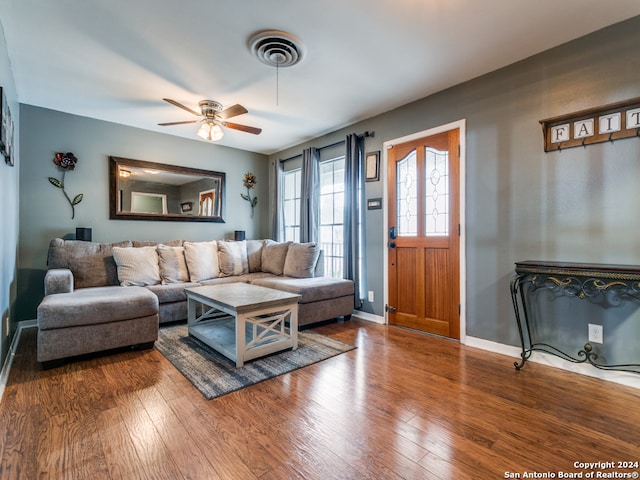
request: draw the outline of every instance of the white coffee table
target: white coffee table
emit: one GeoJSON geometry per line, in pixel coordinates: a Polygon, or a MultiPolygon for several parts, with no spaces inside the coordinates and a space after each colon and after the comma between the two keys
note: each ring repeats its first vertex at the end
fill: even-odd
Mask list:
{"type": "Polygon", "coordinates": [[[242,367],[246,361],[290,348],[297,349],[298,343],[298,309],[299,295],[259,286],[243,283],[231,283],[211,286],[194,287],[185,289],[188,305],[188,333],[228,358],[236,362],[236,367],[242,367]],[[285,328],[285,322],[289,322],[289,328],[285,328]]]}

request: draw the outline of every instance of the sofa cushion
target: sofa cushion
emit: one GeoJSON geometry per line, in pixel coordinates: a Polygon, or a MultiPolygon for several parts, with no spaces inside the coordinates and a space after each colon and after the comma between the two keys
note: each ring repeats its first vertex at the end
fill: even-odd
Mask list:
{"type": "Polygon", "coordinates": [[[320,249],[316,243],[290,243],[285,260],[283,275],[296,278],[309,278],[314,276],[314,270],[320,254],[320,249]]]}
{"type": "Polygon", "coordinates": [[[249,272],[249,267],[247,254],[246,241],[222,241],[218,243],[218,250],[220,266],[220,271],[223,276],[229,276],[242,275],[249,272]]]}
{"type": "Polygon", "coordinates": [[[161,284],[168,284],[184,282],[189,281],[189,274],[184,254],[184,247],[180,246],[173,247],[160,244],[156,248],[158,256],[161,282],[161,284]]]}
{"type": "Polygon", "coordinates": [[[273,274],[262,272],[255,272],[236,276],[221,277],[200,282],[198,282],[202,285],[208,285],[225,284],[237,282],[251,283],[255,280],[263,278],[276,278],[273,274]]]}
{"type": "Polygon", "coordinates": [[[198,242],[190,242],[184,241],[184,252],[191,283],[218,277],[220,273],[218,255],[218,242],[214,241],[198,242]]]}
{"type": "Polygon", "coordinates": [[[148,241],[140,241],[134,240],[132,242],[132,246],[135,247],[153,246],[157,246],[161,244],[172,247],[176,247],[183,246],[183,240],[173,240],[164,242],[148,241]]]}
{"type": "Polygon", "coordinates": [[[290,242],[279,243],[272,240],[265,240],[262,252],[262,271],[276,275],[282,275],[284,271],[284,266],[290,242]]]}
{"type": "Polygon", "coordinates": [[[185,288],[190,288],[199,286],[202,284],[191,282],[187,282],[183,283],[161,284],[144,287],[156,295],[160,304],[163,304],[182,301],[186,300],[185,288]]]}
{"type": "Polygon", "coordinates": [[[347,296],[353,296],[354,292],[354,285],[353,281],[328,277],[322,277],[306,278],[272,277],[253,280],[252,284],[303,295],[299,303],[307,303],[347,296]]]}
{"type": "Polygon", "coordinates": [[[160,274],[158,258],[156,247],[151,246],[145,247],[130,247],[126,248],[116,247],[112,249],[114,259],[117,266],[118,277],[122,286],[142,286],[160,284],[160,274]]]}
{"type": "Polygon", "coordinates": [[[86,288],[70,293],[63,293],[46,296],[37,308],[38,328],[42,330],[53,329],[83,325],[92,325],[157,315],[158,311],[158,298],[145,288],[139,287],[126,287],[110,286],[106,287],[86,288]]]}
{"type": "Polygon", "coordinates": [[[260,272],[262,271],[262,252],[264,241],[262,240],[247,240],[246,242],[248,262],[249,269],[249,273],[260,272]]]}
{"type": "Polygon", "coordinates": [[[101,243],[72,240],[65,240],[56,237],[50,243],[47,262],[48,268],[67,268],[73,272],[75,288],[118,285],[117,268],[112,253],[112,247],[132,247],[132,242],[128,241],[113,243],[101,243]]]}

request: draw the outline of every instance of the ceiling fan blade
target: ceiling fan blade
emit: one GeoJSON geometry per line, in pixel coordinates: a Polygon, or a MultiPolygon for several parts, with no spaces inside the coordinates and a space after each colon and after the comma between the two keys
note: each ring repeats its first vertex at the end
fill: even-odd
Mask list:
{"type": "Polygon", "coordinates": [[[192,115],[200,116],[201,114],[185,106],[174,100],[166,98],[163,98],[163,100],[190,113],[194,114],[192,115]]]}
{"type": "Polygon", "coordinates": [[[244,107],[242,105],[236,104],[220,112],[217,116],[222,120],[223,120],[247,113],[249,111],[244,107]]]}
{"type": "Polygon", "coordinates": [[[158,123],[159,126],[168,126],[186,124],[190,124],[198,122],[198,120],[191,120],[187,121],[169,122],[162,123],[158,123]]]}
{"type": "Polygon", "coordinates": [[[222,125],[229,128],[257,135],[261,133],[262,129],[254,127],[239,124],[227,122],[222,122],[222,125]]]}

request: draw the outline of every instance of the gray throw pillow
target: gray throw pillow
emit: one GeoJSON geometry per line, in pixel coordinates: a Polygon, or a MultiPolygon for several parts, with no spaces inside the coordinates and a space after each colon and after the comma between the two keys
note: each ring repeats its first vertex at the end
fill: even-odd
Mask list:
{"type": "Polygon", "coordinates": [[[173,247],[162,244],[158,244],[157,250],[159,261],[160,275],[162,284],[180,283],[189,281],[189,274],[184,254],[184,247],[179,246],[173,247]]]}
{"type": "Polygon", "coordinates": [[[266,240],[262,250],[262,271],[276,275],[282,275],[284,271],[284,267],[288,249],[291,242],[279,243],[272,240],[266,240]]]}
{"type": "Polygon", "coordinates": [[[314,270],[320,254],[320,249],[316,243],[293,243],[289,245],[284,266],[284,275],[296,278],[309,278],[314,276],[314,270]]]}

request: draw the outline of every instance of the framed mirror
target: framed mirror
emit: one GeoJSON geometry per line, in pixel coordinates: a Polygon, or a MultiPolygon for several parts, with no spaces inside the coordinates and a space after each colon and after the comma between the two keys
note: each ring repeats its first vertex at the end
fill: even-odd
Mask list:
{"type": "Polygon", "coordinates": [[[118,157],[109,157],[110,197],[110,219],[133,220],[215,222],[224,223],[225,191],[225,173],[118,157]]]}

